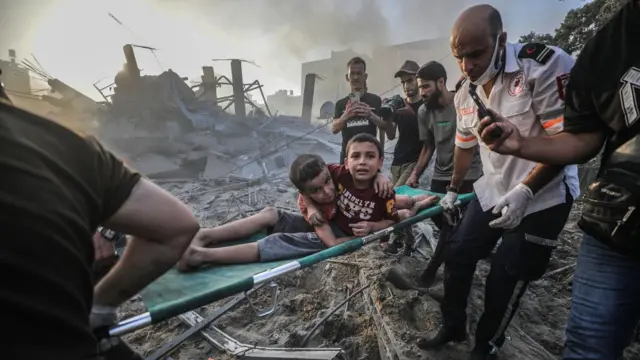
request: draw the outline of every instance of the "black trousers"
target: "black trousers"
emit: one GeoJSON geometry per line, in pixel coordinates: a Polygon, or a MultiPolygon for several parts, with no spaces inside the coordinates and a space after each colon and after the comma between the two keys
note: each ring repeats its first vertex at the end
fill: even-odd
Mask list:
{"type": "MultiPolygon", "coordinates": [[[[427,271],[437,271],[444,261],[445,257],[444,253],[447,246],[447,243],[452,227],[445,219],[443,215],[438,215],[431,218],[439,231],[439,236],[437,244],[432,256],[427,266],[427,271]]],[[[446,187],[450,184],[449,180],[431,180],[431,187],[430,191],[443,194],[447,193],[446,187]]],[[[477,180],[464,180],[459,190],[460,195],[473,192],[473,183],[477,180]]],[[[462,207],[460,211],[464,211],[466,207],[462,207]]]]}
{"type": "Polygon", "coordinates": [[[527,215],[516,229],[506,230],[489,227],[489,222],[500,216],[492,215],[491,210],[484,212],[477,200],[470,202],[460,222],[453,231],[449,240],[445,264],[447,269],[444,281],[445,296],[441,305],[441,309],[445,326],[459,329],[466,327],[466,307],[476,267],[478,261],[488,256],[502,236],[502,241],[493,260],[490,272],[486,280],[484,310],[476,329],[476,350],[487,351],[494,347],[500,347],[504,342],[504,334],[518,307],[521,298],[530,282],[539,279],[545,272],[553,250],[557,245],[557,239],[568,217],[573,201],[569,194],[565,203],[527,215]]]}

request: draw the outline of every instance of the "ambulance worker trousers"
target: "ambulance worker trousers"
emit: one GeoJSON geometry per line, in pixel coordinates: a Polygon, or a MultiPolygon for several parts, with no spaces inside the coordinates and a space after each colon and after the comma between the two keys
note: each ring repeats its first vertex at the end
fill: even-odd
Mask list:
{"type": "Polygon", "coordinates": [[[465,330],[466,326],[466,307],[477,263],[488,256],[501,237],[502,241],[493,258],[490,272],[486,280],[484,310],[476,329],[475,351],[486,353],[503,345],[505,331],[518,308],[520,299],[526,290],[529,282],[537,280],[545,273],[553,249],[557,246],[558,236],[566,223],[573,201],[569,194],[566,202],[525,216],[517,228],[508,230],[490,227],[489,222],[499,217],[490,211],[483,211],[479,202],[475,200],[469,203],[462,219],[452,233],[446,250],[444,287],[445,297],[441,304],[444,326],[455,331],[465,330]]]}

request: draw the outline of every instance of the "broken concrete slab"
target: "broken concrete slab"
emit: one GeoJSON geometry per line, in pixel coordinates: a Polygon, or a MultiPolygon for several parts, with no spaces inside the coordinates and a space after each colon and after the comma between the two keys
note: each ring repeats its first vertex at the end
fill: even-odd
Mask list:
{"type": "Polygon", "coordinates": [[[206,166],[202,174],[202,179],[213,180],[225,176],[232,172],[235,168],[235,165],[223,159],[219,156],[215,154],[209,153],[207,156],[206,166]]]}
{"type": "MultiPolygon", "coordinates": [[[[152,177],[156,174],[179,170],[180,166],[177,160],[172,159],[162,156],[154,154],[146,154],[132,161],[131,166],[134,169],[147,176],[152,177]]],[[[177,179],[181,176],[176,176],[177,179]]]]}

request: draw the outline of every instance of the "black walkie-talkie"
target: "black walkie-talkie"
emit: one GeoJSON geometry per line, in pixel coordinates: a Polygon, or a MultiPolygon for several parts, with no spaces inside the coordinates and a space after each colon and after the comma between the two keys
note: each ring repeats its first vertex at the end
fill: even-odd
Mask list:
{"type": "MultiPolygon", "coordinates": [[[[469,93],[475,103],[478,107],[478,116],[480,120],[486,117],[490,117],[492,123],[498,122],[497,121],[492,113],[488,111],[486,107],[480,98],[475,90],[477,86],[469,85],[469,93]]],[[[502,129],[499,127],[495,127],[490,134],[490,138],[494,140],[499,139],[502,135],[502,129]]]]}

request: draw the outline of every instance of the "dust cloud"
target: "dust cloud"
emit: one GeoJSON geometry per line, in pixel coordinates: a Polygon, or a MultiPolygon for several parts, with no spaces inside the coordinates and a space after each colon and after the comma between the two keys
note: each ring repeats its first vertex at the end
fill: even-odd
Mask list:
{"type": "MultiPolygon", "coordinates": [[[[199,0],[185,5],[212,21],[219,27],[228,29],[229,35],[242,34],[249,36],[262,36],[276,51],[290,55],[301,61],[309,60],[309,56],[320,51],[339,50],[350,47],[365,53],[376,47],[393,43],[440,37],[448,37],[451,25],[463,8],[483,2],[471,0],[404,0],[400,1],[386,0],[322,0],[310,1],[288,0],[229,0],[207,1],[199,0]]],[[[494,6],[502,13],[505,26],[516,33],[510,39],[515,42],[519,36],[532,30],[551,32],[558,26],[569,9],[583,4],[582,0],[546,0],[533,3],[522,0],[492,0],[484,2],[494,6]]]]}

